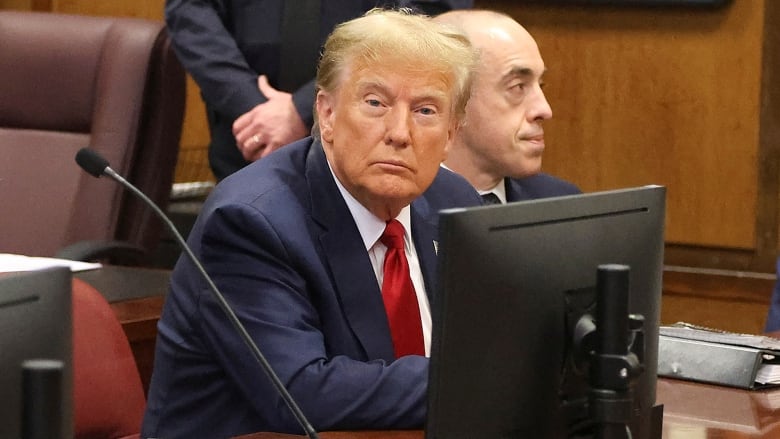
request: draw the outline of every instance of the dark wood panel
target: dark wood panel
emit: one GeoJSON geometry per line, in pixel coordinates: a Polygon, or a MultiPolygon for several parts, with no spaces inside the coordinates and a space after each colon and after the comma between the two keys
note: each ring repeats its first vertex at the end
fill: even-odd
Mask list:
{"type": "MultiPolygon", "coordinates": [[[[667,259],[668,264],[760,271],[770,271],[780,245],[780,87],[776,87],[780,58],[780,4],[769,0],[733,1],[724,8],[636,7],[552,5],[547,2],[515,0],[476,0],[476,7],[503,10],[518,19],[536,37],[548,67],[546,91],[556,117],[547,124],[546,170],[578,183],[586,192],[652,183],[665,184],[669,189],[667,229],[667,259]]],[[[196,85],[189,79],[186,115],[177,179],[210,179],[206,157],[208,138],[203,107],[196,85]]],[[[163,0],[95,2],[84,0],[25,0],[37,8],[44,7],[59,12],[162,18],[163,0]]]]}
{"type": "Polygon", "coordinates": [[[148,392],[153,367],[157,330],[157,323],[161,314],[164,301],[164,296],[151,297],[117,302],[111,304],[113,310],[119,319],[130,343],[145,393],[148,392]]]}
{"type": "Polygon", "coordinates": [[[774,24],[780,17],[780,5],[770,1],[734,2],[722,8],[636,7],[555,5],[519,0],[476,0],[476,6],[507,11],[534,34],[548,68],[546,92],[555,116],[546,126],[545,170],[572,180],[588,191],[653,183],[668,186],[667,264],[765,271],[771,269],[778,249],[780,137],[780,89],[776,87],[780,54],[780,32],[774,24]]]}
{"type": "Polygon", "coordinates": [[[668,270],[664,272],[661,323],[668,324],[682,321],[699,325],[743,333],[763,333],[766,317],[775,280],[773,275],[766,273],[720,272],[711,273],[695,269],[684,272],[668,270]]]}
{"type": "MultiPolygon", "coordinates": [[[[165,0],[117,0],[105,1],[83,0],[48,0],[51,5],[51,10],[55,12],[89,15],[106,16],[118,16],[143,18],[157,20],[162,20],[165,0]]],[[[47,1],[45,0],[34,0],[37,1],[47,1]]]]}
{"type": "Polygon", "coordinates": [[[762,91],[761,95],[760,144],[758,162],[759,184],[759,198],[756,226],[759,232],[757,250],[769,260],[775,255],[780,255],[780,89],[777,85],[780,81],[780,27],[776,25],[780,20],[780,2],[766,1],[763,47],[762,91]]]}

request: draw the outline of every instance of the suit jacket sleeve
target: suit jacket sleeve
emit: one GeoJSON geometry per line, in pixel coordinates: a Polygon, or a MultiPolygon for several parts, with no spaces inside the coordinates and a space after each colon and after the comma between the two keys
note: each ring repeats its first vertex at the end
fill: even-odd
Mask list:
{"type": "MultiPolygon", "coordinates": [[[[324,319],[340,319],[326,265],[312,247],[316,247],[316,239],[310,239],[304,219],[294,214],[284,225],[275,225],[259,210],[243,204],[230,204],[215,211],[205,224],[200,249],[205,266],[270,363],[316,429],[361,429],[420,428],[424,422],[428,366],[428,359],[416,356],[404,357],[391,363],[330,353],[332,343],[323,332],[324,319]]],[[[208,296],[202,296],[200,307],[205,337],[232,381],[258,413],[275,431],[300,432],[300,428],[268,381],[259,370],[214,301],[208,296]]]]}
{"type": "MultiPolygon", "coordinates": [[[[185,68],[192,76],[198,85],[207,104],[232,121],[267,99],[257,88],[257,78],[261,73],[275,79],[279,60],[278,51],[271,46],[279,43],[279,19],[284,2],[280,0],[272,1],[171,0],[167,0],[165,10],[166,23],[175,52],[185,68]],[[251,51],[251,55],[245,55],[244,51],[251,51]]],[[[452,9],[467,8],[473,6],[473,0],[401,0],[399,4],[417,9],[430,16],[452,9]]],[[[313,79],[293,92],[293,100],[297,111],[306,125],[311,127],[313,119],[314,83],[313,79]]],[[[354,16],[360,15],[359,6],[339,5],[328,5],[328,14],[354,16]]],[[[370,9],[371,4],[363,4],[364,11],[370,9]]]]}
{"type": "Polygon", "coordinates": [[[776,269],[777,273],[777,278],[772,296],[769,310],[765,327],[765,331],[768,332],[780,331],[780,257],[778,257],[776,269]]]}
{"type": "Polygon", "coordinates": [[[166,23],[176,55],[199,86],[207,104],[233,120],[250,109],[266,100],[258,88],[257,79],[260,73],[251,68],[232,35],[225,25],[224,17],[227,13],[220,1],[198,0],[167,0],[165,10],[166,23]]]}

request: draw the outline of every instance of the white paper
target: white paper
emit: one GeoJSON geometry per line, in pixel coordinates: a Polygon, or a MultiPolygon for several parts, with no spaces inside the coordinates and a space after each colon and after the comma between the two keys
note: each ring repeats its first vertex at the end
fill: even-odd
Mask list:
{"type": "Polygon", "coordinates": [[[43,269],[51,267],[64,266],[70,267],[72,272],[85,271],[99,268],[103,265],[99,263],[89,263],[64,259],[41,257],[33,257],[14,254],[0,253],[0,272],[9,272],[30,271],[43,269]]]}

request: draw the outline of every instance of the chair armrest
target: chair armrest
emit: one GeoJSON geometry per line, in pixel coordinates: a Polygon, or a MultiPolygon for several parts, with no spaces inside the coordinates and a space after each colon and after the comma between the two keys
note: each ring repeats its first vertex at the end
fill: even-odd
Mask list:
{"type": "Polygon", "coordinates": [[[55,257],[65,259],[87,262],[108,262],[113,264],[134,266],[143,264],[146,254],[145,249],[133,244],[122,241],[81,241],[67,246],[58,251],[55,257]]]}

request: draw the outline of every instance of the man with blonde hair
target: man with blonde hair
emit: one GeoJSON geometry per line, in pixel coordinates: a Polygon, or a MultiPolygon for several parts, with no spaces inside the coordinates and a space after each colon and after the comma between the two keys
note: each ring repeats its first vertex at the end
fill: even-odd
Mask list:
{"type": "Polygon", "coordinates": [[[545,66],[536,43],[531,35],[511,17],[503,13],[487,10],[457,10],[439,15],[433,20],[451,25],[463,31],[479,52],[480,61],[475,75],[472,96],[468,103],[463,126],[451,146],[445,166],[465,177],[480,193],[487,204],[494,204],[580,193],[579,189],[570,183],[541,172],[542,158],[545,147],[543,122],[552,117],[552,110],[542,90],[545,66]]]}
{"type": "MultiPolygon", "coordinates": [[[[430,296],[435,290],[437,216],[439,209],[480,204],[479,198],[465,179],[440,167],[465,109],[476,55],[465,37],[447,27],[403,11],[376,10],[337,27],[325,44],[317,78],[316,117],[319,134],[291,144],[221,181],[208,199],[188,239],[191,246],[315,430],[421,428],[425,417],[431,323],[430,296]]],[[[229,437],[257,431],[301,433],[301,428],[242,343],[189,260],[182,257],[175,269],[159,326],[154,368],[142,433],[144,437],[187,438],[229,437]]]]}

